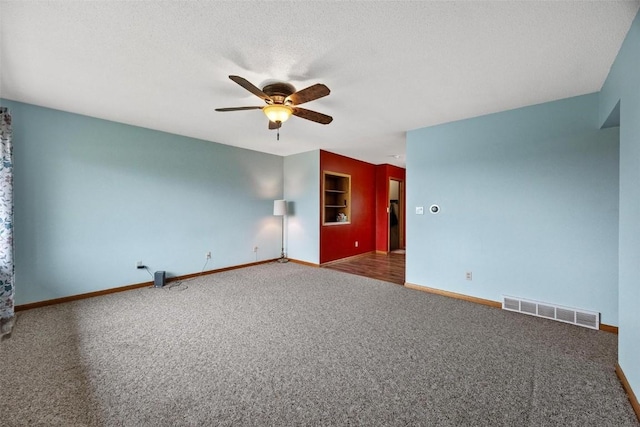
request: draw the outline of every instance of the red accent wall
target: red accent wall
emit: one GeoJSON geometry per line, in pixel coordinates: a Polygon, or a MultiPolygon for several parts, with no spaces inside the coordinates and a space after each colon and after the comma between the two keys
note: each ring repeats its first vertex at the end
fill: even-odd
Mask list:
{"type": "MultiPolygon", "coordinates": [[[[351,178],[351,213],[350,224],[324,226],[320,223],[320,264],[335,260],[373,251],[375,250],[376,200],[376,166],[372,164],[336,154],[320,150],[320,181],[322,186],[323,171],[328,171],[349,174],[351,178]],[[359,247],[354,247],[357,240],[359,247]]],[[[322,195],[319,188],[320,208],[322,210],[322,195]]],[[[319,216],[322,218],[322,211],[319,216]]]]}
{"type": "Polygon", "coordinates": [[[395,179],[404,183],[404,190],[401,195],[402,199],[402,204],[405,208],[402,213],[405,226],[403,229],[403,242],[406,242],[406,192],[405,169],[388,164],[376,165],[376,219],[375,217],[376,236],[375,251],[388,252],[389,217],[387,211],[389,204],[388,193],[389,195],[389,179],[395,179]]]}

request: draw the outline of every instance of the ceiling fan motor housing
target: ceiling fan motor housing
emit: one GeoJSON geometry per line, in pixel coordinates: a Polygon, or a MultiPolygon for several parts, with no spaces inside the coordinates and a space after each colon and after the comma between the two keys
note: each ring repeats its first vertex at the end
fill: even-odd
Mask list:
{"type": "Polygon", "coordinates": [[[284,104],[287,97],[295,92],[295,88],[291,84],[285,83],[275,83],[267,85],[263,88],[263,92],[268,95],[272,99],[274,104],[284,104]]]}

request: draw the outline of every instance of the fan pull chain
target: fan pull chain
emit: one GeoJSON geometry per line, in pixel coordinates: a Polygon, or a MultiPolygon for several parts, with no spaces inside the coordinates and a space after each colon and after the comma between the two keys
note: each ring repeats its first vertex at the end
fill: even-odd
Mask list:
{"type": "Polygon", "coordinates": [[[279,135],[280,137],[279,132],[279,127],[277,130],[277,141],[279,141],[279,135]]]}

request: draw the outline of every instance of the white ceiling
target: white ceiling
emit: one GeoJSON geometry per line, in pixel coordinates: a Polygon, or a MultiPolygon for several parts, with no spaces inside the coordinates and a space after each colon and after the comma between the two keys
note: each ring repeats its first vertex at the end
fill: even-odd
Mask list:
{"type": "Polygon", "coordinates": [[[599,91],[639,7],[640,1],[507,1],[389,2],[171,1],[51,1],[0,1],[0,97],[280,155],[323,149],[374,163],[405,164],[405,134],[408,130],[592,92],[599,91]],[[334,122],[325,126],[294,117],[282,126],[280,142],[267,127],[268,121],[261,111],[215,112],[214,108],[263,105],[262,101],[227,78],[231,74],[241,75],[259,87],[274,80],[290,81],[298,90],[320,81],[331,89],[331,95],[303,106],[333,116],[334,122]]]}

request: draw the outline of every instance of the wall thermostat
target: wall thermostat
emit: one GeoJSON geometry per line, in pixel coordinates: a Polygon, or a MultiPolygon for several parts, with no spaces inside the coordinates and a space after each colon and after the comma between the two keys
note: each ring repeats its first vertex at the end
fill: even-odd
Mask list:
{"type": "Polygon", "coordinates": [[[439,213],[440,209],[439,206],[434,204],[435,205],[431,205],[429,209],[432,214],[436,214],[439,213]]]}

